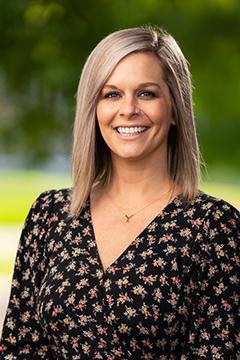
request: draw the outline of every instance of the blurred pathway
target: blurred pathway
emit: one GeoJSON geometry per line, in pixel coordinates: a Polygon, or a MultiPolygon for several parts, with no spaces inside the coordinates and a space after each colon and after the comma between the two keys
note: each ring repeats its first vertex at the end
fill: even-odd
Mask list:
{"type": "Polygon", "coordinates": [[[16,226],[0,226],[0,287],[0,335],[1,333],[4,319],[9,299],[11,285],[12,275],[15,259],[18,244],[21,232],[22,225],[18,225],[16,226]]]}

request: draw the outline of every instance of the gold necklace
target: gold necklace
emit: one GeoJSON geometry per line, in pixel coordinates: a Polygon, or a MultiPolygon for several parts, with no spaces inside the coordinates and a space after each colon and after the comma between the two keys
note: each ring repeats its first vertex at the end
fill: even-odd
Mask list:
{"type": "MultiPolygon", "coordinates": [[[[125,213],[127,212],[121,207],[116,205],[114,201],[112,199],[108,192],[106,192],[106,194],[111,201],[115,208],[120,209],[121,209],[125,219],[126,224],[127,223],[129,223],[131,218],[137,214],[150,205],[158,200],[162,199],[162,197],[166,194],[170,192],[171,188],[170,189],[162,194],[160,198],[155,199],[148,203],[143,207],[139,209],[139,210],[134,213],[133,213],[129,215],[125,213]]],[[[167,205],[170,201],[171,200],[174,188],[173,186],[170,197],[167,203],[167,205]]]]}

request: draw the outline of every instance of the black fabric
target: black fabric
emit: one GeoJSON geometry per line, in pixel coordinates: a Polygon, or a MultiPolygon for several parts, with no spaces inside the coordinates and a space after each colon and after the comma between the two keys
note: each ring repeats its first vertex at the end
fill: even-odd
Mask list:
{"type": "Polygon", "coordinates": [[[239,298],[239,281],[240,277],[239,264],[239,212],[228,203],[210,196],[200,191],[186,210],[180,198],[176,197],[142,232],[104,272],[98,252],[91,219],[89,198],[77,220],[67,220],[69,205],[69,189],[45,191],[34,203],[27,217],[20,240],[17,254],[10,298],[2,333],[1,348],[2,359],[46,359],[105,359],[110,360],[123,359],[170,359],[179,360],[184,353],[184,359],[240,359],[239,341],[240,337],[239,298]]]}

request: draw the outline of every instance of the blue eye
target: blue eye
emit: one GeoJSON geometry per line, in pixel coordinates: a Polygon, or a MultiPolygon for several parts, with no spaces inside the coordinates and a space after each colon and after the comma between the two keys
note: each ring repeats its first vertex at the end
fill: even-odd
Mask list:
{"type": "Polygon", "coordinates": [[[106,93],[104,96],[104,98],[115,98],[119,96],[119,94],[115,92],[108,92],[110,93],[106,93]]]}
{"type": "Polygon", "coordinates": [[[140,91],[140,96],[143,97],[149,97],[152,98],[157,96],[151,91],[142,91],[141,93],[140,91]]]}

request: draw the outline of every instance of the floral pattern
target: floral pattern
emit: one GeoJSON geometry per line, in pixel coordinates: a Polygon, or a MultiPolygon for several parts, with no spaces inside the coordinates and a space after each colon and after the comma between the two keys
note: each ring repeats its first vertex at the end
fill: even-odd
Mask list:
{"type": "Polygon", "coordinates": [[[6,360],[37,359],[104,359],[109,360],[122,359],[166,360],[195,359],[240,359],[240,346],[239,281],[240,277],[239,260],[240,219],[238,210],[223,200],[215,198],[201,191],[187,206],[179,196],[166,206],[112,264],[104,272],[98,252],[92,224],[89,197],[77,220],[68,219],[70,189],[48,190],[41,194],[33,204],[27,217],[21,236],[17,253],[10,297],[2,333],[1,346],[2,358],[6,360]]]}

